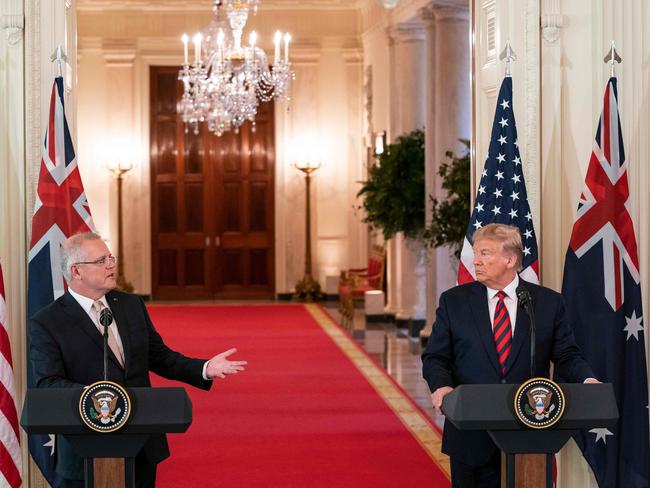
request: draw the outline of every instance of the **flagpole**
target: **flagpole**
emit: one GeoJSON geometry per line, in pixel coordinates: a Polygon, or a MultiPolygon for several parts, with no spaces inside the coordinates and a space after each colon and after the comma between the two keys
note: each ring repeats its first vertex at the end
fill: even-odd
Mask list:
{"type": "Polygon", "coordinates": [[[516,60],[516,54],[512,48],[510,43],[508,40],[505,47],[501,53],[499,57],[500,60],[506,60],[505,77],[511,77],[511,61],[516,60]]]}
{"type": "Polygon", "coordinates": [[[604,62],[610,64],[610,76],[611,78],[615,77],[615,63],[618,62],[619,64],[622,62],[622,58],[619,55],[616,49],[614,40],[612,40],[610,49],[607,54],[604,58],[604,62]]]}
{"type": "Polygon", "coordinates": [[[67,57],[61,45],[58,45],[53,53],[50,58],[52,62],[56,63],[57,71],[57,77],[62,77],[63,69],[62,65],[64,61],[67,61],[67,57]]]}

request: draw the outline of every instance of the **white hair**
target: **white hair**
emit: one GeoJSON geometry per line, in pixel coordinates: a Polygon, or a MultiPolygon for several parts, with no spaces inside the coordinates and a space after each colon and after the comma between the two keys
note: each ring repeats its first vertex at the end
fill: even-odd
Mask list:
{"type": "Polygon", "coordinates": [[[60,248],[61,254],[61,268],[63,275],[67,282],[71,282],[71,267],[76,263],[84,261],[87,258],[82,249],[83,243],[87,241],[98,240],[102,239],[99,234],[92,232],[83,232],[71,236],[62,243],[60,248]]]}

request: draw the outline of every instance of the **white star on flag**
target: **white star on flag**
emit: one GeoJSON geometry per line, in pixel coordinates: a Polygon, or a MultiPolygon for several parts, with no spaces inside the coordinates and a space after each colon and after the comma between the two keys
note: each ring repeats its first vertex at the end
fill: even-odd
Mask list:
{"type": "Polygon", "coordinates": [[[485,192],[485,188],[484,186],[480,186],[478,189],[478,193],[480,194],[484,194],[485,192]]]}
{"type": "Polygon", "coordinates": [[[600,440],[602,440],[605,445],[607,440],[606,441],[607,436],[611,435],[615,435],[613,433],[606,428],[595,428],[588,431],[596,435],[595,443],[596,443],[600,440]]]}
{"type": "Polygon", "coordinates": [[[526,257],[527,256],[530,254],[530,248],[526,247],[524,247],[523,249],[523,253],[526,257]]]}
{"type": "Polygon", "coordinates": [[[495,175],[495,177],[499,180],[503,179],[504,177],[502,172],[498,171],[497,171],[495,175]]]}
{"type": "Polygon", "coordinates": [[[477,203],[476,208],[477,212],[482,212],[484,209],[483,204],[477,203]]]}
{"type": "Polygon", "coordinates": [[[500,189],[496,189],[494,193],[493,191],[493,195],[498,198],[501,197],[502,197],[502,190],[500,189]]]}
{"type": "Polygon", "coordinates": [[[55,435],[53,434],[48,434],[49,441],[47,443],[43,444],[43,447],[51,447],[50,457],[51,456],[53,456],[55,448],[55,435]]]}
{"type": "Polygon", "coordinates": [[[498,162],[501,163],[505,162],[505,155],[501,154],[500,153],[497,157],[498,162]]]}
{"type": "Polygon", "coordinates": [[[498,142],[502,145],[506,143],[507,141],[506,136],[503,136],[503,135],[499,137],[498,142]]]}
{"type": "Polygon", "coordinates": [[[482,177],[486,177],[487,175],[487,171],[485,168],[482,172],[482,177]]]}
{"type": "Polygon", "coordinates": [[[524,232],[524,236],[527,238],[531,238],[532,236],[532,230],[528,229],[524,232]]]}
{"type": "Polygon", "coordinates": [[[521,178],[521,176],[516,174],[514,174],[512,178],[512,181],[515,183],[519,183],[521,178]]]}
{"type": "Polygon", "coordinates": [[[517,156],[513,159],[513,163],[515,163],[515,165],[521,165],[521,161],[519,157],[517,156]]]}
{"type": "Polygon", "coordinates": [[[501,125],[502,129],[503,127],[508,125],[508,120],[504,118],[501,118],[500,122],[498,123],[501,125]]]}
{"type": "Polygon", "coordinates": [[[482,223],[480,221],[476,221],[474,224],[475,229],[478,229],[482,227],[482,223]]]}
{"type": "Polygon", "coordinates": [[[528,212],[525,217],[526,217],[527,220],[530,221],[532,220],[532,216],[530,212],[528,212]]]}
{"type": "Polygon", "coordinates": [[[517,216],[517,211],[513,208],[509,213],[508,215],[512,218],[516,218],[517,216]]]}
{"type": "Polygon", "coordinates": [[[509,101],[504,99],[500,105],[501,105],[504,110],[507,108],[509,108],[509,101]]]}
{"type": "Polygon", "coordinates": [[[642,324],[641,326],[643,320],[642,316],[636,318],[636,311],[633,311],[632,317],[625,317],[626,323],[626,327],[624,327],[624,331],[628,333],[626,340],[628,340],[633,336],[637,341],[639,340],[638,333],[644,330],[642,324]]]}
{"type": "Polygon", "coordinates": [[[513,191],[511,195],[509,196],[514,200],[512,201],[517,200],[519,199],[519,193],[513,191]]]}
{"type": "Polygon", "coordinates": [[[500,207],[498,207],[495,205],[492,210],[492,212],[496,215],[501,213],[500,211],[500,207]]]}

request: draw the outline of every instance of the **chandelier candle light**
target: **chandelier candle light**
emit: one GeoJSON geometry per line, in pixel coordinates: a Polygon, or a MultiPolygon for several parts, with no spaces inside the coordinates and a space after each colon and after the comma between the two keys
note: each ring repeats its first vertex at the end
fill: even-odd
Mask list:
{"type": "Polygon", "coordinates": [[[179,73],[179,78],[183,83],[183,95],[177,107],[187,133],[191,125],[195,134],[199,133],[199,123],[207,121],[209,130],[220,136],[225,132],[232,129],[236,132],[246,120],[250,121],[254,130],[258,104],[272,99],[289,101],[289,83],[295,76],[289,60],[290,33],[275,32],[273,62],[270,66],[265,52],[257,45],[258,37],[254,31],[250,33],[248,46],[242,46],[242,35],[250,10],[256,13],[259,0],[213,0],[213,10],[214,18],[204,34],[198,32],[192,39],[194,50],[193,64],[189,59],[189,37],[186,33],[181,37],[184,54],[183,66],[179,73]],[[222,19],[224,8],[229,28],[222,19]],[[281,42],[284,41],[284,51],[281,57],[281,42]]]}

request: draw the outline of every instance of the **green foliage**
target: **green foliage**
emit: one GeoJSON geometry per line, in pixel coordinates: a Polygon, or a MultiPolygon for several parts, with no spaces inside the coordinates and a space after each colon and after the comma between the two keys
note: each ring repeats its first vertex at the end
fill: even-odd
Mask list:
{"type": "Polygon", "coordinates": [[[468,148],[463,156],[457,157],[450,151],[446,151],[446,157],[451,160],[442,164],[439,169],[438,173],[442,178],[442,188],[447,191],[447,198],[443,201],[430,197],[432,205],[432,219],[430,224],[424,232],[423,236],[427,243],[436,247],[450,245],[456,257],[459,259],[470,218],[470,163],[469,140],[460,140],[468,148]]]}
{"type": "Polygon", "coordinates": [[[378,164],[370,168],[368,181],[363,182],[357,197],[363,197],[362,208],[367,212],[363,222],[370,224],[372,228],[378,228],[382,230],[385,240],[389,239],[399,232],[403,232],[406,237],[415,239],[423,237],[425,219],[424,212],[425,193],[424,174],[424,132],[418,129],[401,136],[392,144],[388,145],[386,151],[380,156],[378,164]]]}

